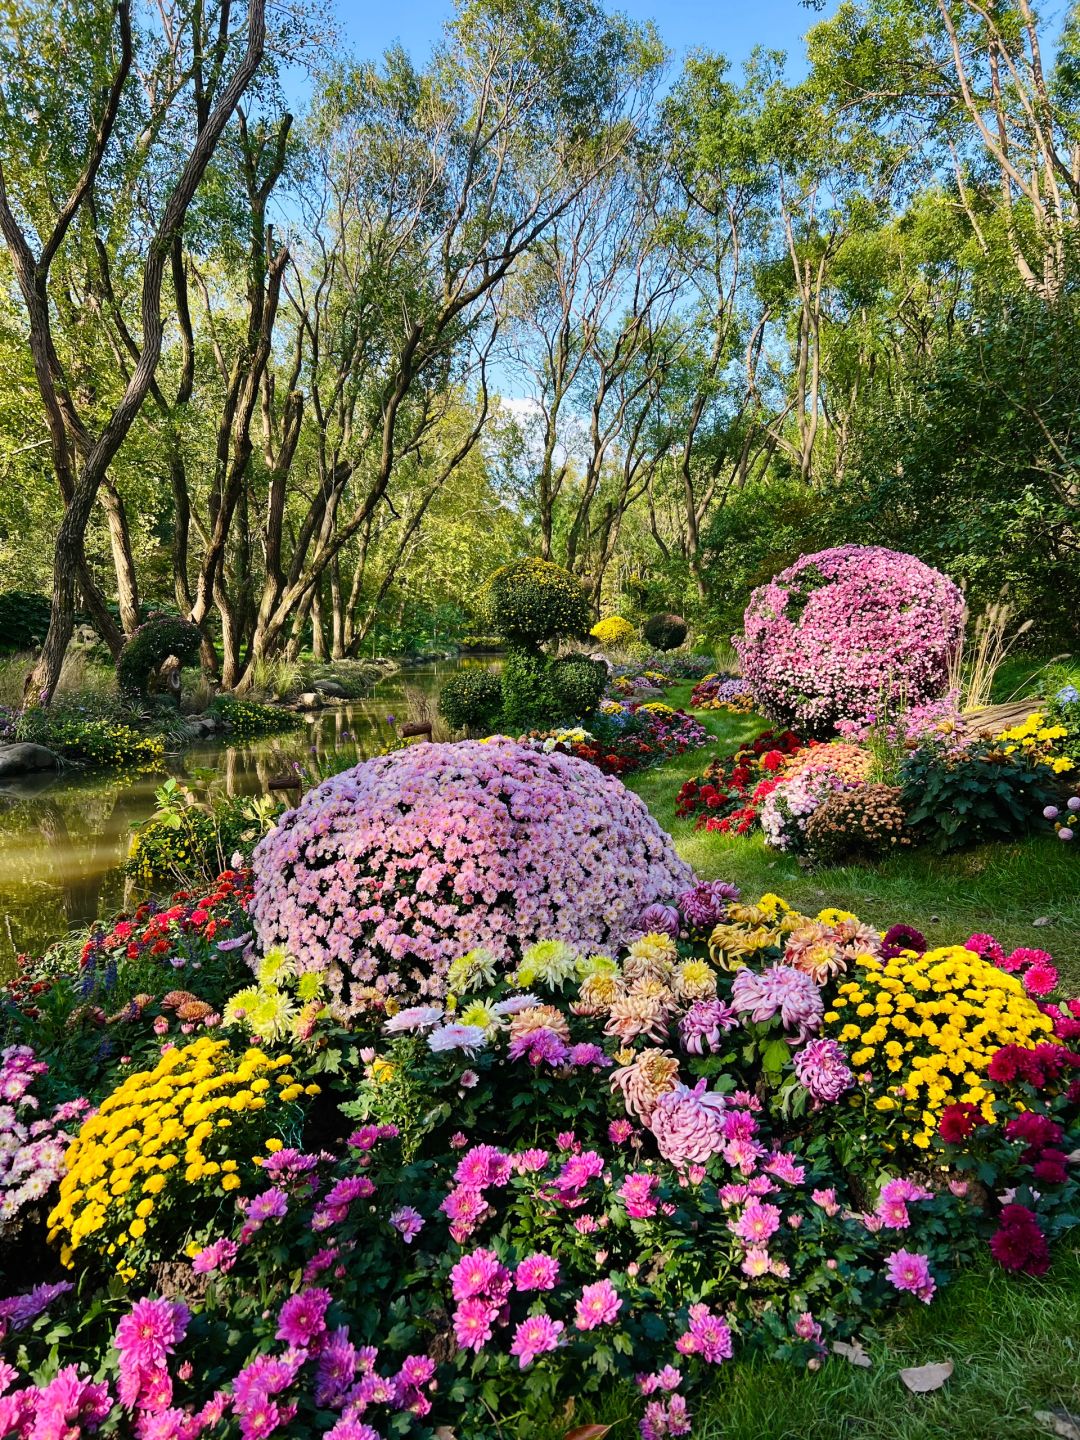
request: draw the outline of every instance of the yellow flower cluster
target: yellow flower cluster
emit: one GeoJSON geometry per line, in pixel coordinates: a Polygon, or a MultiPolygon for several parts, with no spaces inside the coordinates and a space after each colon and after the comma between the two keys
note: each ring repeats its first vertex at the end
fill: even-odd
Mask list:
{"type": "Polygon", "coordinates": [[[856,960],[857,972],[838,986],[832,1009],[824,1014],[824,1032],[847,1046],[855,1071],[869,1070],[879,1093],[873,1103],[877,1111],[893,1113],[900,1122],[902,1139],[927,1149],[943,1108],[961,1101],[979,1105],[988,1123],[994,1121],[989,1092],[984,1085],[985,1072],[995,1051],[1008,1044],[1032,1047],[1052,1033],[1052,1023],[1027,996],[1019,979],[960,946],[938,948],[918,957],[910,951],[886,962],[865,954],[856,960]]]}
{"type": "Polygon", "coordinates": [[[291,1056],[272,1058],[254,1047],[237,1056],[225,1041],[206,1036],[185,1047],[167,1049],[154,1069],[130,1074],[84,1124],[67,1152],[67,1171],[61,1182],[59,1202],[49,1216],[49,1239],[62,1241],[61,1260],[70,1268],[74,1251],[89,1239],[108,1256],[120,1255],[119,1274],[133,1277],[132,1255],[146,1246],[148,1231],[165,1200],[181,1198],[185,1213],[179,1224],[189,1227],[191,1193],[180,1194],[183,1185],[217,1197],[241,1188],[241,1164],[264,1139],[270,1117],[259,1113],[319,1091],[317,1086],[302,1086],[289,1071],[291,1056]]]}
{"type": "Polygon", "coordinates": [[[1020,724],[1003,731],[994,737],[997,743],[1005,742],[1002,747],[1005,754],[1021,753],[1032,762],[1048,767],[1055,774],[1065,773],[1075,768],[1073,760],[1067,755],[1060,753],[1058,742],[1068,737],[1068,731],[1064,725],[1046,725],[1046,716],[1041,712],[1035,711],[1020,724]]]}
{"type": "Polygon", "coordinates": [[[593,626],[589,633],[604,648],[618,648],[626,644],[634,637],[635,631],[633,625],[621,616],[615,615],[602,619],[593,626]]]}

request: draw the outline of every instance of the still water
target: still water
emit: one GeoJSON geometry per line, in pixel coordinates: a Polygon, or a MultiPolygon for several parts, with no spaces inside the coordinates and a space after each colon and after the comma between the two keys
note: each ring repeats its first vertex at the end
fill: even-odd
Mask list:
{"type": "Polygon", "coordinates": [[[387,716],[403,721],[408,715],[407,688],[434,696],[445,677],[459,667],[492,662],[468,658],[404,670],[374,684],[369,697],[317,711],[301,729],[244,743],[204,742],[166,760],[162,771],[134,776],[87,775],[71,769],[57,776],[28,777],[20,782],[0,782],[0,976],[9,970],[16,953],[36,953],[68,931],[115,912],[135,898],[123,870],[134,826],[155,810],[155,790],[171,774],[200,796],[264,794],[270,780],[289,772],[295,762],[333,764],[339,770],[384,748],[394,736],[387,716]]]}

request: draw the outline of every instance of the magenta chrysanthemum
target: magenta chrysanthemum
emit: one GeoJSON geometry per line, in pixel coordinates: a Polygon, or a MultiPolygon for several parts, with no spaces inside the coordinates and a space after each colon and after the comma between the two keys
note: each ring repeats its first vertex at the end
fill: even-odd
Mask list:
{"type": "Polygon", "coordinates": [[[844,1052],[836,1040],[821,1038],[809,1042],[794,1056],[794,1067],[799,1080],[816,1102],[835,1103],[855,1082],[844,1052]]]}
{"type": "Polygon", "coordinates": [[[948,577],[913,556],[879,547],[847,545],[806,555],[753,592],[744,615],[744,633],[734,641],[757,708],[775,722],[825,734],[840,720],[867,718],[886,700],[914,706],[941,696],[947,687],[949,659],[963,631],[964,601],[960,590],[948,577]]]}
{"type": "Polygon", "coordinates": [[[315,787],[255,849],[252,912],[262,945],[284,944],[302,969],[326,973],[344,1005],[355,1003],[351,984],[440,996],[450,960],[481,945],[509,965],[525,944],[558,938],[594,950],[615,949],[634,933],[642,908],[687,889],[694,877],[641,801],[616,780],[574,756],[535,753],[501,737],[489,743],[427,744],[376,757],[315,787]]]}
{"type": "Polygon", "coordinates": [[[758,973],[746,965],[736,973],[732,988],[732,1003],[737,1012],[748,1015],[756,1023],[766,1022],[779,1014],[785,1030],[794,1031],[797,1039],[802,1042],[819,1030],[824,1013],[821,991],[810,976],[787,965],[778,964],[758,973]]]}

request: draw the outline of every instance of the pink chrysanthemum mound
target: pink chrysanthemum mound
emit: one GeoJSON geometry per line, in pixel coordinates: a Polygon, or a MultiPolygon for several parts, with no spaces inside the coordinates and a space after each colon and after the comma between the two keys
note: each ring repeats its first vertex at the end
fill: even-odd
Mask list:
{"type": "Polygon", "coordinates": [[[820,735],[830,733],[839,720],[863,721],[881,707],[882,696],[911,707],[938,698],[946,691],[949,658],[963,631],[963,595],[949,578],[913,556],[879,547],[847,545],[807,555],[753,592],[744,616],[744,634],[734,641],[758,709],[775,722],[820,735]]]}
{"type": "Polygon", "coordinates": [[[579,948],[612,950],[633,936],[643,906],[684,891],[695,879],[642,802],[617,780],[574,756],[533,753],[511,740],[500,738],[486,743],[422,744],[367,761],[319,785],[255,848],[252,911],[262,946],[284,945],[302,969],[323,972],[346,1009],[382,994],[409,992],[440,996],[449,961],[481,945],[509,965],[522,947],[541,939],[564,939],[579,948]]]}

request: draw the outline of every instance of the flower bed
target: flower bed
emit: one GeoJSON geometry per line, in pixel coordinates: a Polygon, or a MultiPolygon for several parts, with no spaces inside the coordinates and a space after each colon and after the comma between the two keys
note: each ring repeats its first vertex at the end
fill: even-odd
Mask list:
{"type": "Polygon", "coordinates": [[[709,738],[706,729],[693,717],[661,702],[621,701],[604,701],[589,730],[579,727],[567,727],[551,731],[534,731],[521,738],[521,744],[544,753],[559,751],[587,761],[609,775],[623,775],[659,764],[672,757],[703,746],[709,738]]]}
{"type": "Polygon", "coordinates": [[[698,709],[723,711],[739,714],[752,713],[754,706],[753,698],[747,683],[741,676],[725,673],[706,675],[696,686],[691,695],[691,706],[698,709]]]}
{"type": "MultiPolygon", "coordinates": [[[[283,952],[270,951],[210,1022],[215,1035],[158,1034],[151,996],[105,1072],[95,1072],[79,1110],[57,1109],[53,1067],[60,1051],[3,1050],[0,1164],[26,1169],[26,1115],[50,1115],[48,1171],[54,1249],[33,1229],[19,1232],[35,1288],[0,1297],[0,1431],[78,1435],[97,1426],[143,1437],[327,1435],[339,1440],[430,1434],[442,1425],[464,1436],[540,1434],[573,1395],[580,1405],[621,1378],[637,1385],[641,1436],[691,1434],[693,1393],[717,1368],[759,1350],[806,1366],[889,1306],[927,1304],[980,1247],[1012,1272],[1043,1274],[1056,1237],[1075,1223],[1080,1103],[1080,1001],[1055,1001],[1056,972],[1044,952],[1002,950],[988,935],[936,950],[906,926],[880,932],[838,910],[803,917],[770,894],[751,904],[716,881],[640,895],[635,937],[609,957],[568,936],[523,946],[511,969],[482,948],[459,954],[450,967],[451,994],[414,1006],[384,995],[346,1018],[317,980],[283,952]]],[[[229,907],[245,890],[244,877],[228,876],[218,889],[227,938],[181,898],[163,929],[151,914],[108,931],[120,971],[166,940],[159,994],[177,957],[194,992],[219,987],[251,934],[229,907]]]]}

